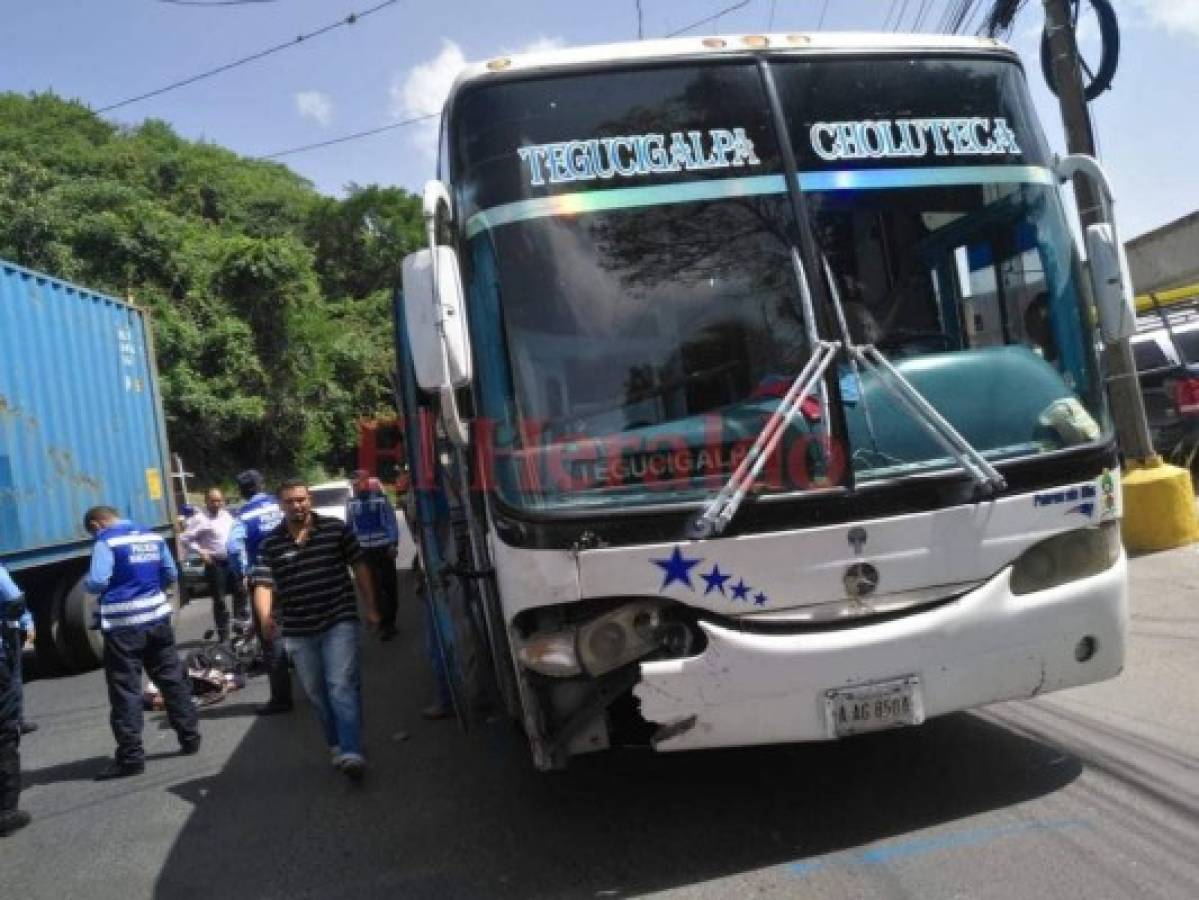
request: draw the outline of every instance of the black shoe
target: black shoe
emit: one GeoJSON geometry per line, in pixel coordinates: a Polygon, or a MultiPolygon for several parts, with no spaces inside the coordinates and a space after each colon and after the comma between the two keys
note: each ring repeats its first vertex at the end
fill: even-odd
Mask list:
{"type": "Polygon", "coordinates": [[[379,640],[385,642],[394,638],[397,634],[398,630],[394,624],[384,624],[380,626],[379,633],[379,640]]]}
{"type": "Polygon", "coordinates": [[[271,701],[255,709],[255,714],[261,716],[269,716],[289,712],[293,710],[293,703],[282,703],[271,701]]]}
{"type": "Polygon", "coordinates": [[[31,733],[36,731],[40,728],[37,722],[22,720],[19,726],[19,730],[22,735],[31,733]]]}
{"type": "Polygon", "coordinates": [[[180,751],[182,755],[193,755],[197,753],[201,746],[201,737],[198,735],[187,740],[180,740],[180,751]]]}
{"type": "Polygon", "coordinates": [[[29,824],[31,820],[31,816],[28,812],[21,810],[4,810],[0,812],[0,837],[6,836],[24,827],[29,824]]]}
{"type": "Polygon", "coordinates": [[[144,763],[122,763],[118,761],[113,761],[110,765],[96,775],[94,780],[99,781],[104,781],[127,777],[137,776],[144,773],[144,763]]]}

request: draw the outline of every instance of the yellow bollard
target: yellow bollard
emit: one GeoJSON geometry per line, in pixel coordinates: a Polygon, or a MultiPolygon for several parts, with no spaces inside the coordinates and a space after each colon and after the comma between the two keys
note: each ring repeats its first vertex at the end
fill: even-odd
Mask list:
{"type": "Polygon", "coordinates": [[[1163,463],[1160,457],[1155,456],[1141,463],[1129,463],[1122,477],[1123,507],[1122,537],[1127,550],[1135,552],[1162,550],[1182,546],[1199,540],[1199,522],[1196,517],[1195,499],[1190,472],[1186,469],[1163,463]]]}

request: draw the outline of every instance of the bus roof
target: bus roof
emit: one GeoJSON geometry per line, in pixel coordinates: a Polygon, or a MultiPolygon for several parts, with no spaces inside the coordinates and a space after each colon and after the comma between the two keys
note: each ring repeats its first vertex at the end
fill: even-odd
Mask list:
{"type": "Polygon", "coordinates": [[[503,55],[486,61],[468,64],[458,75],[446,103],[447,110],[459,91],[475,82],[521,74],[615,66],[619,64],[767,53],[786,55],[860,53],[878,53],[882,55],[951,52],[1000,52],[1019,60],[1012,48],[995,39],[934,34],[907,34],[860,32],[791,32],[783,33],[702,36],[556,48],[521,54],[503,55]]]}

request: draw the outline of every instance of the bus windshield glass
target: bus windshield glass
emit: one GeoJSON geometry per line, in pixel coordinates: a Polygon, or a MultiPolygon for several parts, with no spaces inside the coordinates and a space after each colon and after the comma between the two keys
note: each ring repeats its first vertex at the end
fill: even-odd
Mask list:
{"type": "MultiPolygon", "coordinates": [[[[963,436],[992,462],[1034,456],[1103,439],[1106,423],[1071,238],[1019,68],[1003,59],[960,58],[731,61],[509,80],[468,90],[455,103],[449,133],[452,167],[466,243],[463,260],[484,438],[492,453],[493,486],[508,504],[545,511],[703,500],[728,479],[811,354],[814,340],[842,338],[831,310],[810,305],[831,289],[843,305],[852,341],[874,344],[963,436]],[[791,177],[799,182],[820,272],[804,271],[791,177]],[[782,120],[772,115],[768,79],[781,102],[782,120]],[[784,134],[798,165],[789,173],[784,163],[784,134]]],[[[817,394],[804,400],[754,486],[755,493],[790,493],[954,468],[957,463],[870,373],[854,371],[842,355],[817,394]]]]}

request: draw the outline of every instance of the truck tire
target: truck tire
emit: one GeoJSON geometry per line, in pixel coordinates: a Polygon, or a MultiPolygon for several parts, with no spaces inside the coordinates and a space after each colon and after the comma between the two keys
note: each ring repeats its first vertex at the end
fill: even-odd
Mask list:
{"type": "Polygon", "coordinates": [[[53,620],[43,622],[39,620],[36,624],[36,633],[34,645],[39,673],[45,675],[64,674],[67,670],[66,663],[59,652],[55,633],[58,629],[53,620]]]}
{"type": "Polygon", "coordinates": [[[103,658],[103,639],[99,630],[91,627],[96,609],[96,599],[87,593],[83,585],[84,576],[72,574],[61,582],[62,590],[56,608],[58,618],[55,640],[66,665],[73,672],[89,671],[101,666],[103,658]]]}

